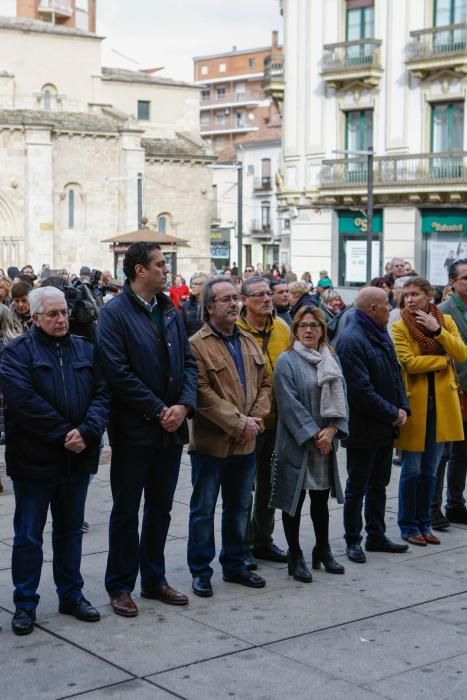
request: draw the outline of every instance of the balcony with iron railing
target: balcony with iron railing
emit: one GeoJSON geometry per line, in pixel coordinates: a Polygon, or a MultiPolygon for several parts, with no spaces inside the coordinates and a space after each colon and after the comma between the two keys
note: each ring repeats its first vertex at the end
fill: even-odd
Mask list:
{"type": "Polygon", "coordinates": [[[40,0],[38,10],[40,14],[55,15],[66,17],[71,17],[73,13],[73,9],[72,5],[71,0],[40,0]]]}
{"type": "Polygon", "coordinates": [[[322,62],[322,76],[326,83],[332,87],[340,88],[351,82],[359,81],[370,87],[376,86],[379,82],[383,71],[381,61],[381,41],[373,38],[357,40],[324,45],[324,52],[322,62]]]}
{"type": "Polygon", "coordinates": [[[250,233],[252,236],[269,238],[272,234],[272,228],[270,223],[264,223],[258,219],[254,219],[250,221],[250,233]]]}
{"type": "Polygon", "coordinates": [[[235,117],[225,118],[221,123],[213,120],[205,122],[201,119],[200,130],[202,135],[229,133],[235,133],[257,131],[259,127],[254,124],[238,119],[235,117]]]}
{"type": "Polygon", "coordinates": [[[283,103],[285,87],[284,72],[284,56],[281,54],[272,54],[264,58],[264,91],[265,95],[272,98],[278,107],[280,112],[283,103]]]}
{"type": "Polygon", "coordinates": [[[215,109],[223,107],[230,107],[234,108],[240,105],[258,105],[264,98],[264,93],[260,90],[247,90],[243,92],[227,92],[220,97],[216,94],[209,95],[209,96],[201,94],[201,100],[200,109],[203,110],[215,109]]]}
{"type": "Polygon", "coordinates": [[[272,191],[272,178],[269,176],[263,176],[261,177],[255,177],[254,179],[253,188],[254,192],[263,193],[272,191]]]}
{"type": "Polygon", "coordinates": [[[424,79],[443,69],[450,69],[463,74],[467,72],[467,23],[462,23],[430,28],[411,32],[411,41],[408,46],[406,63],[409,70],[417,77],[424,79]]]}
{"type": "MultiPolygon", "coordinates": [[[[387,188],[400,188],[450,185],[455,184],[460,185],[467,190],[467,152],[413,154],[401,156],[383,156],[374,158],[373,179],[375,190],[387,188]]],[[[351,190],[356,188],[365,189],[367,185],[368,169],[368,162],[365,157],[323,160],[320,175],[320,190],[351,190]]]]}

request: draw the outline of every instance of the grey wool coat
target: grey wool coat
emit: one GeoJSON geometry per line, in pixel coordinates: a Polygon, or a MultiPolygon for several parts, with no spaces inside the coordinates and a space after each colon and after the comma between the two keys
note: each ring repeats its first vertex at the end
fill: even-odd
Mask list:
{"type": "Polygon", "coordinates": [[[336,427],[337,431],[330,456],[331,464],[331,495],[337,499],[338,503],[343,503],[343,494],[339,477],[336,452],[338,445],[338,440],[346,437],[348,433],[348,420],[340,418],[321,418],[320,413],[320,390],[317,384],[314,392],[309,391],[310,387],[303,383],[303,373],[299,363],[306,363],[309,373],[317,371],[293,350],[281,354],[275,366],[274,381],[278,410],[278,420],[272,472],[272,492],[270,506],[285,511],[294,516],[302,487],[306,466],[305,456],[309,442],[317,432],[329,425],[336,427]]]}

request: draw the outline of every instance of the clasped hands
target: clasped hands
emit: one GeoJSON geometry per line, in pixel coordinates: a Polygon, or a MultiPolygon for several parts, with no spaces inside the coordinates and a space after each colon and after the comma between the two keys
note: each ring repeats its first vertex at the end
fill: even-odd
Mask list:
{"type": "Polygon", "coordinates": [[[78,429],[76,428],[71,430],[66,434],[64,444],[65,449],[77,454],[83,451],[87,447],[78,429]]]}
{"type": "Polygon", "coordinates": [[[256,438],[257,434],[261,432],[262,426],[262,418],[248,416],[244,429],[238,440],[238,442],[242,445],[246,444],[250,439],[256,438]]]}
{"type": "Polygon", "coordinates": [[[332,449],[332,441],[337,431],[337,429],[333,426],[327,426],[314,435],[313,439],[315,447],[319,450],[322,455],[328,455],[332,449]]]}
{"type": "Polygon", "coordinates": [[[169,407],[165,407],[161,412],[159,416],[160,426],[166,431],[171,433],[176,432],[183,422],[189,412],[189,408],[184,405],[177,404],[169,407]]]}
{"type": "Polygon", "coordinates": [[[399,408],[398,417],[392,424],[394,426],[400,427],[404,425],[406,423],[407,419],[407,414],[405,410],[399,408]]]}

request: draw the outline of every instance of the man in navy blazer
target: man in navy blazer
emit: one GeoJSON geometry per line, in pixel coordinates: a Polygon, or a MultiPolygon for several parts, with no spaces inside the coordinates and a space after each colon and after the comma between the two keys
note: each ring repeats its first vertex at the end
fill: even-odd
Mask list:
{"type": "Polygon", "coordinates": [[[189,346],[182,316],[163,292],[169,268],[158,244],[141,242],[131,245],[124,259],[123,268],[127,278],[122,294],[107,302],[99,317],[97,335],[98,348],[112,395],[109,435],[112,448],[111,479],[113,506],[110,521],[110,541],[105,583],[114,612],[125,617],[137,616],[138,609],[131,595],[139,570],[141,575],[141,595],[175,605],[188,605],[188,597],[170,587],[166,579],[164,553],[174,494],[178,478],[183,444],[188,441],[187,419],[195,410],[197,387],[197,367],[189,346]],[[143,489],[145,497],[141,536],[138,535],[138,515],[143,489]]]}

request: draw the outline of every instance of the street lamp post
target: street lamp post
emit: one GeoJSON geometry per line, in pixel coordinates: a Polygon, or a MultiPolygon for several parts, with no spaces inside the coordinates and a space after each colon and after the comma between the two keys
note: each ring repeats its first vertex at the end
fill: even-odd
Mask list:
{"type": "Polygon", "coordinates": [[[367,245],[366,268],[367,283],[372,279],[372,248],[373,226],[374,202],[374,152],[372,147],[365,150],[354,151],[349,149],[341,150],[335,150],[332,152],[347,155],[354,155],[361,156],[363,155],[367,157],[367,222],[366,241],[367,245]]]}

